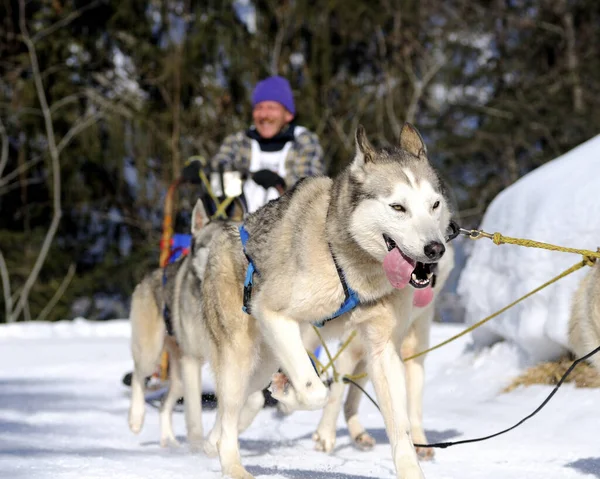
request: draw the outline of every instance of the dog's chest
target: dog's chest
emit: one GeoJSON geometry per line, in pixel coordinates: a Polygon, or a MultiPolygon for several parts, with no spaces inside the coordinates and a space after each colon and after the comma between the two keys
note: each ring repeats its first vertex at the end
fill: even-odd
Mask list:
{"type": "Polygon", "coordinates": [[[298,274],[290,285],[290,313],[296,318],[301,321],[318,322],[331,317],[339,309],[345,298],[344,289],[338,277],[328,274],[318,276],[306,274],[298,274]]]}

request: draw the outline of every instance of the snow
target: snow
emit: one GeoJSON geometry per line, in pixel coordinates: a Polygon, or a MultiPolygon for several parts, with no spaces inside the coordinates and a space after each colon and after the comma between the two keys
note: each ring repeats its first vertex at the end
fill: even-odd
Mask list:
{"type": "MultiPolygon", "coordinates": [[[[600,244],[600,134],[562,156],[534,170],[500,193],[488,207],[480,228],[489,233],[499,232],[506,236],[531,239],[563,246],[595,251],[600,244]]],[[[465,319],[469,323],[473,323],[500,309],[544,283],[582,259],[577,255],[512,245],[497,246],[487,238],[475,241],[472,252],[461,275],[458,290],[466,311],[465,319]]],[[[587,271],[586,267],[562,279],[494,319],[474,332],[473,337],[476,345],[482,347],[501,339],[513,341],[526,353],[528,362],[553,359],[565,352],[568,345],[568,321],[572,296],[579,282],[587,271]]]]}
{"type": "MultiPolygon", "coordinates": [[[[128,389],[121,384],[121,377],[133,367],[129,351],[129,323],[123,320],[96,323],[80,319],[73,322],[16,324],[0,327],[0,477],[14,479],[77,478],[146,479],[150,477],[165,479],[184,477],[215,479],[220,477],[218,461],[190,451],[186,445],[183,413],[174,414],[174,427],[183,444],[179,449],[160,449],[157,411],[148,407],[144,428],[138,437],[127,428],[128,389]]],[[[507,434],[488,441],[438,450],[434,461],[422,464],[426,478],[497,479],[563,479],[600,477],[600,462],[596,434],[600,426],[597,405],[600,401],[600,391],[577,389],[569,384],[563,387],[544,410],[524,425],[507,434]]],[[[425,428],[431,441],[464,439],[489,434],[512,425],[539,405],[550,391],[549,387],[538,386],[502,394],[500,389],[521,370],[522,352],[515,344],[504,342],[477,353],[464,337],[430,354],[427,360],[424,411],[425,428]]],[[[282,419],[270,408],[262,411],[252,426],[240,437],[243,462],[257,478],[326,479],[365,479],[394,477],[390,451],[380,414],[365,397],[361,405],[361,418],[379,443],[371,452],[360,452],[351,447],[342,417],[338,423],[338,443],[332,455],[314,451],[311,436],[320,417],[320,412],[299,412],[282,419]]],[[[460,331],[463,325],[436,324],[432,332],[432,345],[460,331]]],[[[215,410],[206,410],[203,423],[207,433],[215,418],[215,410]]]]}

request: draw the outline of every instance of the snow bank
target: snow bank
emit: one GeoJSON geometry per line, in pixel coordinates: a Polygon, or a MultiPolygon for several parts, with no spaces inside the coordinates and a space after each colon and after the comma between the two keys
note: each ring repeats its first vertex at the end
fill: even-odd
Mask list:
{"type": "Polygon", "coordinates": [[[92,321],[82,318],[77,318],[73,320],[66,320],[54,322],[23,322],[0,325],[0,340],[9,339],[34,339],[57,338],[91,338],[96,337],[125,338],[129,338],[131,333],[131,327],[128,319],[105,321],[92,321]]]}
{"type": "MultiPolygon", "coordinates": [[[[562,156],[529,173],[498,195],[490,205],[480,227],[490,233],[499,232],[507,236],[531,239],[563,246],[595,250],[600,244],[600,134],[562,156]]],[[[495,246],[490,240],[482,239],[475,242],[473,249],[459,280],[458,292],[464,302],[466,321],[471,324],[496,311],[557,275],[580,260],[578,255],[510,245],[495,246]]],[[[554,358],[566,350],[571,298],[578,283],[586,272],[585,268],[559,281],[496,318],[474,332],[473,336],[476,346],[486,346],[502,339],[513,341],[525,350],[532,362],[554,358]]]]}

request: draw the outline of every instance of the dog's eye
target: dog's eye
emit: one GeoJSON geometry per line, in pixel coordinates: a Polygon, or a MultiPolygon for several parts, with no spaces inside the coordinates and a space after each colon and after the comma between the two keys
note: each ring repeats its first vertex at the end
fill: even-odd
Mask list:
{"type": "Polygon", "coordinates": [[[406,210],[402,205],[398,204],[391,204],[390,206],[395,210],[399,212],[406,212],[406,210]]]}
{"type": "Polygon", "coordinates": [[[433,208],[434,210],[438,208],[440,204],[440,201],[439,200],[434,203],[433,208]]]}

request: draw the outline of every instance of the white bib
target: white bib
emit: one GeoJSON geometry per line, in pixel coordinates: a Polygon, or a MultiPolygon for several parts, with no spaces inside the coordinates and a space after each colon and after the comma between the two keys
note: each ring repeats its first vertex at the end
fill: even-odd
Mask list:
{"type": "MultiPolygon", "coordinates": [[[[293,142],[287,142],[282,150],[274,152],[269,152],[261,151],[258,141],[252,139],[252,152],[250,164],[250,172],[255,172],[264,169],[268,169],[277,173],[284,179],[286,175],[285,168],[286,159],[293,142]]],[[[248,179],[244,185],[244,193],[248,208],[248,212],[252,213],[272,199],[276,199],[279,195],[278,191],[272,187],[267,190],[253,181],[252,179],[248,179]]]]}

